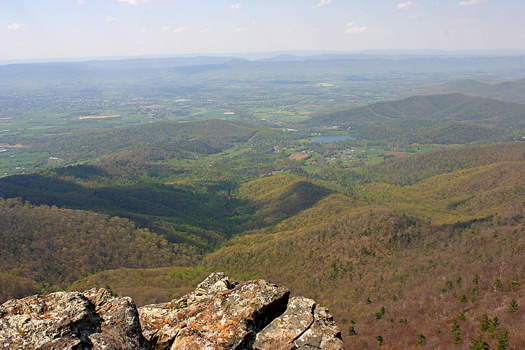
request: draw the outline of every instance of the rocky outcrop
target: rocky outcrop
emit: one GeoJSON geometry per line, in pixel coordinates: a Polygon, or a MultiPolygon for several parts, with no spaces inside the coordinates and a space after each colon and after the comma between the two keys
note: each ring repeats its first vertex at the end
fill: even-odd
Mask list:
{"type": "Polygon", "coordinates": [[[308,299],[303,297],[294,297],[289,302],[285,313],[279,317],[275,319],[257,335],[253,348],[255,350],[292,349],[328,349],[332,350],[343,349],[340,332],[333,320],[327,309],[315,303],[312,299],[308,299]]]}
{"type": "Polygon", "coordinates": [[[11,300],[0,306],[0,349],[163,349],[255,349],[259,350],[274,349],[343,349],[340,333],[327,309],[320,306],[310,299],[299,297],[289,298],[289,289],[258,280],[234,284],[221,273],[214,273],[197,286],[195,291],[179,299],[166,303],[141,307],[138,312],[131,298],[115,298],[103,289],[80,292],[60,292],[44,296],[34,296],[19,300],[11,300]]]}
{"type": "Polygon", "coordinates": [[[0,349],[26,349],[53,350],[101,349],[114,350],[151,349],[151,346],[142,334],[136,307],[131,298],[116,298],[111,296],[109,292],[103,289],[93,289],[85,292],[59,292],[44,296],[33,296],[18,300],[10,300],[0,306],[0,349]]]}

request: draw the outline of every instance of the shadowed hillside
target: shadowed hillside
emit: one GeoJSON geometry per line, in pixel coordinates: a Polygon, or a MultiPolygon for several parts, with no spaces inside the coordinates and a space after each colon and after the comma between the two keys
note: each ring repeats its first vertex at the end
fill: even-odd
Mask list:
{"type": "Polygon", "coordinates": [[[72,210],[46,206],[34,206],[16,199],[0,200],[1,213],[0,218],[0,267],[1,301],[15,297],[21,297],[29,294],[40,293],[58,288],[64,288],[70,283],[83,276],[111,268],[124,267],[134,268],[143,267],[158,267],[179,264],[186,265],[198,258],[198,253],[191,247],[170,243],[165,239],[146,229],[137,229],[134,223],[128,220],[84,211],[72,210]]]}

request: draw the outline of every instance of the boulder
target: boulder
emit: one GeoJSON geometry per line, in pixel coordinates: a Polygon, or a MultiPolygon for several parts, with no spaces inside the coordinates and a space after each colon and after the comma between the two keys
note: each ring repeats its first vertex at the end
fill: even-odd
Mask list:
{"type": "Polygon", "coordinates": [[[139,349],[151,349],[151,346],[142,334],[137,311],[132,298],[118,298],[111,296],[109,292],[103,289],[93,289],[85,292],[59,292],[44,296],[38,295],[18,300],[10,300],[0,306],[0,349],[34,349],[45,350],[90,349],[96,350],[139,349]]]}
{"type": "Polygon", "coordinates": [[[314,300],[302,297],[295,297],[290,299],[288,306],[284,314],[276,318],[266,327],[262,331],[258,333],[253,346],[253,350],[296,349],[317,349],[338,350],[344,348],[340,331],[333,321],[333,317],[329,314],[327,309],[316,304],[314,300]]]}
{"type": "Polygon", "coordinates": [[[155,349],[250,349],[258,332],[285,311],[290,291],[285,288],[274,285],[262,280],[251,281],[237,284],[233,284],[222,274],[212,274],[204,281],[198,285],[195,291],[177,300],[164,304],[146,306],[139,309],[140,317],[146,338],[154,345],[155,349]]]}

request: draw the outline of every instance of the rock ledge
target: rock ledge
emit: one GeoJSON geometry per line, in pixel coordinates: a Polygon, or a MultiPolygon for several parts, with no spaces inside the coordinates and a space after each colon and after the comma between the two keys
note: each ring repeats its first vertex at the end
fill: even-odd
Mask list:
{"type": "Polygon", "coordinates": [[[37,295],[18,300],[10,300],[0,306],[0,349],[72,349],[106,349],[111,350],[124,349],[172,350],[179,349],[244,349],[261,350],[288,349],[321,349],[334,350],[343,349],[341,335],[327,309],[306,298],[300,297],[289,298],[289,289],[258,280],[234,284],[222,273],[213,273],[197,286],[195,291],[177,300],[162,304],[150,305],[137,309],[131,297],[112,297],[106,289],[93,289],[83,292],[59,292],[44,296],[37,295]]]}

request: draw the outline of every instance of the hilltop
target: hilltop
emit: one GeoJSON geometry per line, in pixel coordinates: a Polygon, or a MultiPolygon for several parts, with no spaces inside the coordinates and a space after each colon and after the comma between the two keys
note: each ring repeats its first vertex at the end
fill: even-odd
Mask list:
{"type": "Polygon", "coordinates": [[[406,143],[425,143],[458,144],[479,141],[491,141],[520,136],[519,132],[525,127],[523,116],[525,109],[524,105],[454,93],[441,95],[414,96],[395,101],[380,102],[364,106],[314,116],[303,124],[310,126],[335,126],[345,129],[350,128],[355,129],[353,134],[366,140],[402,140],[406,143]]]}
{"type": "Polygon", "coordinates": [[[504,101],[521,103],[525,102],[525,79],[521,79],[509,81],[493,83],[487,83],[472,79],[463,79],[434,85],[424,86],[419,89],[425,94],[450,93],[457,92],[469,95],[496,99],[504,101]]]}

